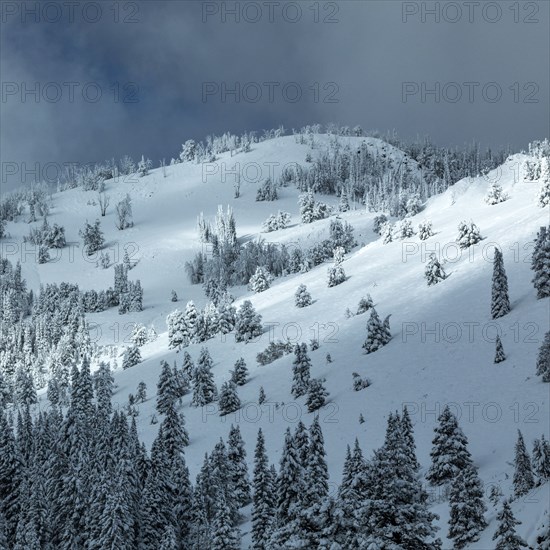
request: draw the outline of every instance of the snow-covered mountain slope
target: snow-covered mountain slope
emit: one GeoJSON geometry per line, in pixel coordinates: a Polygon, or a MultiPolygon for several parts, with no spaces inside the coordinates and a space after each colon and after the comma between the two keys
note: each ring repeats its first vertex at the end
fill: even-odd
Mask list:
{"type": "MultiPolygon", "coordinates": [[[[333,490],[339,482],[347,445],[357,437],[366,455],[383,443],[388,413],[407,405],[413,422],[419,462],[426,471],[437,416],[447,403],[458,416],[487,492],[492,484],[499,484],[505,494],[510,494],[514,444],[520,428],[530,451],[533,439],[549,433],[549,387],[535,376],[536,354],[550,321],[549,300],[536,300],[530,267],[533,240],[540,226],[549,224],[549,211],[534,204],[538,184],[522,180],[523,155],[516,155],[486,177],[460,181],[444,193],[429,200],[422,212],[412,218],[414,228],[424,219],[431,219],[436,235],[423,242],[417,236],[385,245],[372,230],[374,215],[360,206],[339,216],[353,225],[358,244],[343,264],[348,281],[328,289],[326,263],[307,272],[276,279],[268,291],[253,295],[245,288],[231,289],[238,302],[248,298],[271,329],[251,344],[236,343],[231,334],[187,347],[194,360],[204,344],[213,358],[217,385],[228,379],[236,359],[244,357],[252,379],[238,390],[243,406],[239,412],[220,418],[216,406],[190,408],[190,394],[182,402],[191,441],[185,455],[193,480],[205,454],[222,437],[226,439],[231,423],[239,423],[251,463],[258,427],[264,431],[271,460],[277,464],[286,426],[313,420],[302,398],[295,402],[290,394],[292,354],[263,367],[256,363],[256,354],[266,348],[270,340],[290,338],[294,343],[319,338],[320,348],[310,353],[313,377],[324,377],[330,401],[320,412],[333,490]],[[381,317],[391,314],[391,343],[373,354],[363,355],[368,315],[345,316],[369,292],[381,317]],[[494,322],[490,314],[493,247],[502,248],[513,311],[494,322]],[[423,268],[431,251],[444,260],[449,278],[430,288],[426,285],[423,268]],[[463,220],[476,222],[484,239],[465,251],[456,246],[457,226],[463,220]],[[491,207],[483,201],[491,182],[497,179],[510,199],[491,207]],[[294,294],[299,284],[306,284],[315,303],[301,310],[294,306],[294,294]],[[352,372],[370,378],[372,385],[359,393],[352,390],[352,372]],[[495,333],[500,332],[507,360],[495,366],[495,333]],[[257,404],[260,385],[266,390],[267,404],[257,404]],[[327,365],[327,352],[334,361],[327,365]]],[[[184,163],[152,171],[147,177],[106,182],[112,205],[129,193],[132,197],[135,226],[122,232],[115,229],[113,205],[101,221],[108,248],[121,255],[126,244],[137,265],[130,273],[131,280],[140,279],[144,290],[144,311],[120,316],[115,309],[87,316],[99,344],[125,346],[134,323],[155,326],[160,338],[140,348],[144,362],[128,370],[117,369],[115,402],[122,408],[141,380],[147,383],[149,400],[139,406],[139,435],[150,445],[158,428],[150,423],[155,410],[155,390],[162,360],[181,362],[181,353],[167,349],[166,315],[189,300],[201,306],[206,302],[201,286],[189,284],[183,265],[202,247],[196,229],[198,213],[213,219],[218,205],[232,205],[240,240],[259,237],[263,220],[279,209],[293,214],[290,228],[260,236],[267,240],[305,248],[328,236],[329,219],[305,225],[300,222],[297,191],[292,185],[281,189],[277,202],[255,202],[256,188],[270,173],[294,162],[302,164],[310,148],[290,136],[259,143],[248,154],[224,154],[210,166],[184,163]],[[231,168],[241,172],[241,197],[235,200],[231,168]],[[170,290],[176,289],[180,303],[170,302],[170,290]]],[[[74,281],[83,289],[104,289],[113,284],[113,268],[103,270],[82,256],[81,249],[61,249],[59,261],[38,265],[32,257],[22,258],[23,273],[32,289],[49,282],[74,281]]],[[[50,221],[65,225],[68,241],[80,242],[78,231],[87,219],[91,222],[100,216],[96,193],[75,189],[54,195],[50,221]]],[[[548,507],[548,486],[514,503],[514,510],[523,522],[517,531],[531,543],[542,512],[548,507]]],[[[358,147],[363,140],[400,161],[404,153],[373,138],[340,138],[358,147]]],[[[446,540],[448,504],[442,495],[434,494],[434,511],[441,515],[439,536],[446,540]]],[[[490,524],[475,549],[490,548],[495,525],[493,512],[488,513],[490,524]]],[[[19,241],[28,233],[28,224],[9,223],[7,228],[12,240],[19,241]]],[[[319,149],[328,144],[327,136],[318,136],[319,149]]],[[[335,205],[335,197],[325,197],[325,201],[335,205]]]]}

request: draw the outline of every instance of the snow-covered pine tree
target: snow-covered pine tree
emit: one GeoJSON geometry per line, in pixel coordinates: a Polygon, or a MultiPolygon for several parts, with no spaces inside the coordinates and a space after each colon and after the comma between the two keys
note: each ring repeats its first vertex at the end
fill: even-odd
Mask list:
{"type": "Polygon", "coordinates": [[[531,264],[531,269],[535,272],[532,281],[537,292],[537,298],[540,299],[550,296],[550,226],[547,228],[542,226],[537,235],[533,252],[531,264]]]}
{"type": "Polygon", "coordinates": [[[504,361],[506,357],[502,343],[500,338],[497,334],[496,339],[496,348],[494,360],[494,363],[497,364],[504,361]]]}
{"type": "Polygon", "coordinates": [[[214,380],[213,374],[211,370],[213,363],[207,348],[203,347],[200,353],[197,365],[194,371],[193,384],[193,390],[192,405],[196,407],[200,407],[208,404],[217,399],[217,389],[214,380]]]}
{"type": "Polygon", "coordinates": [[[268,459],[265,446],[265,439],[260,427],[258,434],[254,458],[253,485],[252,528],[252,548],[255,550],[269,550],[269,539],[272,527],[274,510],[274,505],[272,489],[272,483],[268,459]]]}
{"type": "Polygon", "coordinates": [[[144,381],[140,381],[137,388],[136,397],[136,402],[141,403],[145,402],[147,399],[147,387],[144,381]]]}
{"type": "Polygon", "coordinates": [[[536,438],[533,445],[532,460],[533,471],[537,477],[537,485],[540,485],[550,479],[550,445],[543,434],[540,440],[536,438]]]}
{"type": "Polygon", "coordinates": [[[341,212],[346,212],[350,210],[350,208],[348,196],[344,188],[342,188],[340,195],[339,205],[338,206],[338,210],[341,212]]]}
{"type": "Polygon", "coordinates": [[[390,341],[391,337],[389,330],[389,316],[382,323],[374,307],[371,308],[371,314],[367,326],[367,337],[362,347],[365,351],[366,355],[372,353],[384,346],[390,341]]]}
{"type": "Polygon", "coordinates": [[[189,345],[190,341],[185,320],[185,314],[177,309],[169,314],[166,320],[168,332],[169,349],[185,347],[189,345]]]}
{"type": "Polygon", "coordinates": [[[491,310],[492,319],[497,319],[507,314],[511,309],[508,293],[508,283],[503,261],[503,256],[501,250],[495,247],[493,267],[491,310]]]}
{"type": "Polygon", "coordinates": [[[483,486],[478,476],[477,469],[473,464],[469,464],[464,469],[460,470],[452,481],[449,495],[450,513],[448,537],[453,540],[453,548],[461,549],[479,540],[480,534],[487,525],[484,516],[486,509],[483,499],[483,486]]]}
{"type": "Polygon", "coordinates": [[[383,241],[383,244],[388,244],[392,242],[393,240],[394,226],[391,222],[387,221],[382,224],[380,231],[381,236],[383,241]]]}
{"type": "Polygon", "coordinates": [[[447,274],[446,274],[444,269],[438,260],[435,254],[432,253],[428,262],[425,268],[425,276],[428,286],[434,285],[443,280],[447,278],[447,274]]]}
{"type": "Polygon", "coordinates": [[[459,425],[456,417],[451,411],[447,404],[438,419],[438,425],[435,429],[435,436],[432,442],[433,446],[430,454],[432,462],[425,478],[433,485],[442,485],[455,479],[460,471],[466,470],[472,463],[471,455],[468,449],[468,440],[459,425]]]}
{"type": "Polygon", "coordinates": [[[127,369],[132,367],[140,363],[142,359],[141,358],[141,354],[138,346],[134,345],[127,348],[124,354],[122,365],[122,369],[127,369]]]}
{"type": "Polygon", "coordinates": [[[421,222],[420,222],[418,227],[418,231],[419,239],[422,241],[426,240],[432,236],[434,235],[432,223],[430,220],[425,220],[421,222]]]}
{"type": "Polygon", "coordinates": [[[229,463],[230,473],[230,479],[233,489],[235,498],[239,507],[245,506],[250,503],[251,498],[250,489],[250,483],[248,473],[248,468],[246,458],[246,452],[239,426],[232,425],[229,434],[227,444],[227,455],[229,463]]]}
{"type": "Polygon", "coordinates": [[[334,265],[328,269],[328,286],[333,287],[345,282],[346,278],[345,272],[342,266],[344,259],[344,247],[338,247],[333,250],[334,260],[334,265]]]}
{"type": "Polygon", "coordinates": [[[550,383],[550,330],[545,335],[544,339],[539,349],[537,358],[536,367],[536,376],[542,376],[542,381],[546,383],[550,383]]]}
{"type": "Polygon", "coordinates": [[[412,423],[407,406],[404,406],[402,415],[400,428],[405,439],[406,443],[406,451],[414,471],[419,471],[420,467],[416,454],[416,446],[414,438],[414,432],[412,423]]]}
{"type": "Polygon", "coordinates": [[[295,303],[296,307],[301,308],[306,307],[312,304],[312,299],[310,294],[307,290],[307,285],[301,284],[296,291],[295,296],[295,303]]]}
{"type": "Polygon", "coordinates": [[[300,344],[296,344],[294,350],[295,357],[293,363],[293,380],[291,392],[295,399],[304,395],[308,392],[310,380],[310,372],[311,362],[307,354],[307,344],[304,343],[300,344]]]}
{"type": "Polygon", "coordinates": [[[138,162],[137,171],[140,177],[144,177],[148,175],[149,171],[152,167],[152,161],[149,159],[145,159],[144,155],[142,155],[141,160],[138,162]]]}
{"type": "Polygon", "coordinates": [[[189,301],[186,305],[185,316],[184,320],[187,333],[187,335],[191,341],[196,341],[196,336],[197,324],[199,313],[193,301],[189,301]]]}
{"type": "Polygon", "coordinates": [[[374,218],[373,227],[372,229],[375,234],[381,235],[382,230],[383,226],[388,220],[386,216],[387,215],[382,214],[380,215],[379,215],[374,218]]]}
{"type": "Polygon", "coordinates": [[[515,497],[519,497],[528,493],[535,485],[530,458],[526,448],[522,433],[518,429],[518,438],[515,447],[514,472],[513,481],[515,497]]]}
{"type": "Polygon", "coordinates": [[[240,409],[241,403],[237,393],[236,384],[231,381],[225,381],[221,386],[218,405],[219,405],[219,412],[220,416],[224,416],[240,409]]]}
{"type": "Polygon", "coordinates": [[[260,293],[265,291],[270,288],[270,285],[273,280],[272,275],[264,267],[258,266],[255,272],[250,279],[248,287],[252,291],[256,293],[260,293]]]}
{"type": "Polygon", "coordinates": [[[216,504],[216,511],[213,526],[213,536],[211,546],[211,550],[240,550],[241,546],[241,534],[239,528],[233,521],[231,517],[230,508],[227,503],[224,491],[219,491],[216,504]]]}
{"type": "Polygon", "coordinates": [[[522,547],[527,547],[527,544],[516,532],[515,526],[521,524],[514,516],[510,504],[507,500],[504,500],[502,504],[502,509],[497,515],[497,519],[499,525],[491,540],[497,540],[495,550],[518,550],[522,547]]]}
{"type": "Polygon", "coordinates": [[[493,506],[494,506],[496,509],[499,504],[502,498],[503,494],[502,490],[498,484],[496,484],[491,486],[490,492],[488,497],[493,506]]]}
{"type": "Polygon", "coordinates": [[[178,413],[172,405],[166,410],[165,417],[161,424],[159,432],[162,436],[163,445],[170,461],[176,456],[182,456],[184,452],[184,448],[189,445],[189,435],[185,427],[185,419],[182,413],[178,413]]]}
{"type": "Polygon", "coordinates": [[[166,361],[161,361],[161,373],[157,385],[157,392],[156,409],[161,414],[167,414],[170,408],[174,407],[177,396],[177,385],[174,376],[174,372],[166,361]]]}
{"type": "Polygon", "coordinates": [[[414,236],[414,231],[412,225],[412,223],[410,219],[405,219],[401,221],[401,222],[398,230],[400,239],[406,239],[410,238],[414,236]]]}
{"type": "Polygon", "coordinates": [[[546,207],[550,205],[550,161],[549,157],[544,156],[541,160],[540,184],[541,186],[539,190],[537,198],[537,202],[538,206],[542,208],[546,207]]]}
{"type": "Polygon", "coordinates": [[[100,221],[98,220],[92,225],[86,222],[84,228],[78,232],[83,240],[83,245],[86,253],[89,257],[94,254],[104,246],[105,240],[102,232],[100,228],[100,221]]]}
{"type": "Polygon", "coordinates": [[[482,240],[479,228],[472,222],[468,223],[464,221],[459,223],[458,229],[458,233],[457,242],[460,248],[465,249],[476,244],[482,240]]]}
{"type": "Polygon", "coordinates": [[[262,334],[261,315],[257,314],[252,304],[249,300],[245,300],[240,307],[238,311],[235,326],[235,340],[238,342],[243,342],[247,343],[262,334]]]}
{"type": "Polygon", "coordinates": [[[311,379],[309,385],[307,398],[306,403],[309,413],[314,412],[326,404],[326,399],[330,393],[326,389],[323,384],[323,380],[319,379],[311,379]]]}
{"type": "Polygon", "coordinates": [[[194,364],[190,354],[186,351],[185,351],[183,355],[182,370],[183,374],[190,380],[192,380],[194,372],[194,364]]]}
{"type": "Polygon", "coordinates": [[[505,201],[509,198],[507,194],[503,192],[502,186],[498,182],[494,182],[491,186],[486,197],[485,198],[485,202],[489,205],[495,205],[505,201]]]}
{"type": "Polygon", "coordinates": [[[135,346],[141,347],[147,343],[147,330],[145,326],[140,324],[135,324],[134,328],[130,337],[135,346]]]}
{"type": "Polygon", "coordinates": [[[375,306],[372,297],[368,293],[365,299],[365,297],[364,297],[360,299],[357,310],[356,314],[359,315],[364,313],[368,311],[375,306]]]}
{"type": "Polygon", "coordinates": [[[258,403],[260,405],[261,405],[266,402],[266,397],[265,392],[263,386],[260,386],[259,392],[258,403]]]}
{"type": "Polygon", "coordinates": [[[248,370],[245,362],[242,357],[236,361],[233,371],[231,371],[231,380],[238,386],[244,386],[248,380],[248,370]]]}

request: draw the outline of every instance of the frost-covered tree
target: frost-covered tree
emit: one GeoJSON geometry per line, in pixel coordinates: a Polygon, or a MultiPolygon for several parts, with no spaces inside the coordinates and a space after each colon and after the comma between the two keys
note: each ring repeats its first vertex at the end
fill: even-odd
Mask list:
{"type": "Polygon", "coordinates": [[[535,485],[532,469],[531,461],[524,442],[523,436],[520,430],[518,430],[518,438],[515,447],[514,472],[513,480],[514,488],[514,495],[518,497],[522,496],[529,492],[535,485]]]}
{"type": "Polygon", "coordinates": [[[360,299],[357,310],[356,314],[359,315],[365,313],[375,306],[372,297],[368,293],[365,299],[365,297],[364,297],[360,299]]]}
{"type": "Polygon", "coordinates": [[[140,363],[142,359],[141,358],[141,354],[138,346],[135,345],[127,348],[124,354],[122,365],[122,369],[127,369],[132,367],[140,363]]]}
{"type": "Polygon", "coordinates": [[[219,490],[216,505],[216,511],[213,524],[213,536],[211,546],[211,550],[240,550],[241,546],[241,535],[238,526],[232,521],[229,503],[227,501],[224,492],[219,490]]]}
{"type": "Polygon", "coordinates": [[[92,225],[86,222],[84,228],[78,232],[83,240],[83,245],[87,255],[93,255],[103,247],[105,242],[103,234],[100,228],[100,223],[97,219],[96,222],[92,225]]]}
{"type": "Polygon", "coordinates": [[[268,458],[266,451],[264,435],[260,427],[258,434],[254,459],[253,484],[252,528],[252,548],[255,550],[269,550],[269,539],[272,526],[274,510],[274,498],[268,458]]]}
{"type": "Polygon", "coordinates": [[[537,477],[538,485],[543,483],[550,479],[550,445],[543,434],[540,439],[535,439],[533,446],[532,461],[533,471],[537,477]]]}
{"type": "Polygon", "coordinates": [[[307,289],[306,285],[302,284],[301,283],[295,293],[295,303],[296,307],[301,308],[306,307],[312,304],[312,299],[310,294],[307,289]]]}
{"type": "Polygon", "coordinates": [[[270,215],[267,219],[263,224],[263,230],[266,232],[271,232],[284,229],[290,225],[291,221],[291,216],[288,212],[278,211],[278,213],[270,215]]]}
{"type": "Polygon", "coordinates": [[[245,362],[242,357],[235,362],[234,368],[231,372],[231,380],[238,386],[244,386],[248,380],[248,370],[245,362]]]}
{"type": "Polygon", "coordinates": [[[382,323],[374,307],[371,308],[371,314],[367,326],[367,337],[362,347],[365,351],[366,355],[372,353],[389,343],[391,336],[389,328],[389,315],[382,323]]]}
{"type": "Polygon", "coordinates": [[[236,384],[231,381],[227,381],[222,384],[220,390],[218,406],[219,404],[219,413],[221,417],[239,410],[241,406],[241,402],[238,396],[236,384]]]}
{"type": "Polygon", "coordinates": [[[326,389],[323,384],[323,380],[319,379],[311,379],[309,383],[308,389],[308,393],[306,401],[308,412],[314,412],[326,404],[326,399],[330,393],[326,389]]]}
{"type": "Polygon", "coordinates": [[[260,405],[261,405],[266,402],[266,397],[265,392],[263,386],[260,386],[259,392],[258,403],[260,405]]]}
{"type": "Polygon", "coordinates": [[[387,221],[382,224],[380,232],[383,242],[383,244],[388,244],[392,242],[393,240],[394,226],[391,222],[387,221]]]}
{"type": "Polygon", "coordinates": [[[453,540],[454,548],[460,549],[479,540],[480,534],[487,525],[484,516],[486,509],[483,499],[483,487],[478,475],[477,470],[473,464],[469,464],[457,473],[456,477],[452,480],[449,496],[450,509],[449,530],[448,537],[453,540]]]}
{"type": "Polygon", "coordinates": [[[401,222],[398,230],[400,239],[406,239],[410,238],[414,236],[414,231],[412,225],[412,223],[410,219],[405,219],[401,221],[401,222]]]}
{"type": "Polygon", "coordinates": [[[249,300],[245,300],[239,309],[236,317],[235,330],[235,340],[238,342],[244,342],[246,343],[261,335],[263,331],[261,321],[261,315],[257,314],[252,304],[249,300]]]}
{"type": "Polygon", "coordinates": [[[447,278],[447,275],[443,267],[437,258],[435,254],[432,253],[429,260],[426,265],[425,270],[425,278],[427,282],[428,286],[434,285],[447,278]]]}
{"type": "Polygon", "coordinates": [[[438,418],[438,425],[435,429],[435,436],[432,442],[433,447],[430,453],[431,459],[431,464],[426,477],[429,482],[434,485],[442,485],[456,478],[459,472],[464,471],[472,465],[472,459],[468,447],[468,440],[458,424],[458,420],[447,405],[438,418]]]}
{"type": "Polygon", "coordinates": [[[189,301],[186,305],[185,316],[185,325],[187,332],[188,336],[191,341],[197,341],[196,335],[199,313],[193,301],[189,301]]]}
{"type": "Polygon", "coordinates": [[[506,357],[502,343],[500,338],[497,334],[496,339],[496,348],[494,360],[494,363],[497,364],[504,361],[506,357]]]}
{"type": "Polygon", "coordinates": [[[339,201],[338,210],[341,212],[347,212],[350,210],[350,206],[349,202],[348,195],[344,188],[342,188],[339,201]]]}
{"type": "Polygon", "coordinates": [[[147,343],[148,339],[147,330],[145,326],[140,324],[135,324],[134,328],[130,337],[131,340],[136,346],[141,347],[147,343]]]}
{"type": "Polygon", "coordinates": [[[144,381],[140,381],[137,388],[136,397],[136,402],[141,403],[145,402],[147,399],[147,387],[144,381]]]}
{"type": "Polygon", "coordinates": [[[331,212],[331,208],[327,204],[316,201],[312,190],[308,190],[307,192],[299,196],[299,202],[301,219],[303,223],[311,223],[314,221],[328,218],[331,212]]]}
{"type": "Polygon", "coordinates": [[[507,500],[504,500],[502,504],[502,509],[497,515],[497,521],[499,522],[499,526],[493,536],[493,540],[497,540],[495,550],[518,550],[522,547],[527,547],[527,544],[516,532],[515,526],[521,524],[514,516],[510,504],[507,500]]]}
{"type": "Polygon", "coordinates": [[[540,299],[550,296],[550,226],[547,228],[542,226],[536,237],[531,264],[531,269],[535,272],[532,281],[537,292],[537,298],[540,299]]]}
{"type": "Polygon", "coordinates": [[[388,220],[387,216],[383,214],[379,215],[374,218],[373,227],[373,232],[379,235],[381,235],[381,233],[383,226],[388,220]]]}
{"type": "Polygon", "coordinates": [[[346,281],[346,275],[344,269],[342,266],[344,259],[344,247],[338,247],[333,250],[334,258],[334,265],[328,269],[328,287],[334,287],[346,281]]]}
{"type": "Polygon", "coordinates": [[[509,198],[507,194],[503,192],[502,186],[498,182],[494,182],[491,186],[486,197],[485,198],[485,202],[489,205],[495,205],[505,201],[509,198]]]}
{"type": "Polygon", "coordinates": [[[173,370],[166,361],[162,361],[161,366],[161,373],[157,385],[157,392],[156,409],[161,414],[167,414],[168,410],[173,407],[177,398],[177,383],[175,379],[173,370]]]}
{"type": "Polygon", "coordinates": [[[309,390],[311,361],[307,354],[307,345],[304,343],[295,345],[294,351],[295,357],[293,363],[293,380],[291,392],[294,398],[300,397],[306,394],[309,390]]]}
{"type": "Polygon", "coordinates": [[[50,259],[50,255],[48,249],[48,248],[43,245],[40,245],[38,249],[38,255],[37,259],[39,264],[43,264],[48,262],[50,259]]]}
{"type": "Polygon", "coordinates": [[[116,208],[116,224],[117,229],[122,230],[133,226],[133,216],[130,195],[129,197],[128,193],[124,199],[117,203],[116,208]]]}
{"type": "Polygon", "coordinates": [[[227,444],[227,455],[230,472],[230,480],[234,491],[233,495],[237,502],[239,507],[248,505],[251,499],[250,486],[246,456],[247,455],[239,426],[232,425],[229,434],[227,444]]]}
{"type": "Polygon", "coordinates": [[[479,228],[472,222],[468,223],[464,221],[459,223],[458,229],[458,233],[457,242],[460,248],[464,249],[476,244],[482,240],[479,228]]]}
{"type": "Polygon", "coordinates": [[[256,201],[274,201],[278,199],[277,187],[275,183],[272,182],[271,178],[267,178],[261,185],[258,189],[256,195],[256,201]]]}
{"type": "Polygon", "coordinates": [[[542,381],[546,383],[550,383],[550,330],[545,335],[544,339],[539,349],[536,364],[536,376],[542,376],[542,381]]]}
{"type": "Polygon", "coordinates": [[[142,177],[149,175],[149,171],[152,167],[152,161],[149,159],[145,159],[145,158],[142,154],[142,157],[138,164],[137,168],[137,172],[141,178],[142,177]]]}
{"type": "Polygon", "coordinates": [[[186,347],[189,345],[190,341],[185,320],[185,314],[178,310],[176,310],[167,316],[166,323],[167,323],[169,348],[177,348],[186,347]]]}
{"type": "Polygon", "coordinates": [[[273,280],[272,276],[267,269],[262,267],[258,266],[255,272],[252,276],[249,281],[249,289],[256,293],[264,292],[266,290],[270,288],[270,285],[273,280]]]}
{"type": "Polygon", "coordinates": [[[550,205],[550,161],[549,157],[544,156],[541,160],[540,183],[541,186],[538,193],[537,200],[538,205],[542,208],[546,207],[550,205]]]}
{"type": "Polygon", "coordinates": [[[508,293],[508,283],[503,261],[503,256],[501,251],[497,248],[495,248],[493,267],[491,310],[492,319],[497,319],[507,314],[511,309],[508,293]]]}
{"type": "Polygon", "coordinates": [[[431,221],[429,220],[425,220],[421,222],[420,222],[418,227],[418,231],[419,239],[423,241],[428,239],[429,238],[434,235],[433,226],[431,221]]]}
{"type": "Polygon", "coordinates": [[[217,399],[217,389],[214,380],[213,374],[211,370],[213,363],[207,348],[202,347],[194,373],[193,380],[193,390],[192,405],[198,407],[206,405],[217,399]]]}

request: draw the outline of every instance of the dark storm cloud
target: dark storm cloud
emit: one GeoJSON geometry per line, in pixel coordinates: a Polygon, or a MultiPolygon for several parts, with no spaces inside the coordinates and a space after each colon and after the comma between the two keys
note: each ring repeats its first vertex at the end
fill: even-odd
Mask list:
{"type": "Polygon", "coordinates": [[[88,2],[83,0],[69,11],[67,2],[41,2],[38,17],[32,13],[37,2],[3,2],[1,27],[2,97],[1,137],[2,163],[26,163],[27,177],[10,176],[10,186],[33,178],[34,163],[88,162],[144,153],[155,162],[176,155],[183,140],[226,131],[260,130],[280,125],[291,128],[314,122],[335,122],[385,131],[395,129],[403,137],[429,134],[439,144],[458,145],[475,139],[490,147],[509,143],[518,150],[531,140],[549,136],[549,2],[401,2],[397,1],[285,2],[88,2]],[[240,85],[239,103],[230,93],[223,98],[224,85],[228,92],[240,85]],[[24,93],[26,89],[38,89],[39,98],[24,93]],[[230,10],[239,8],[240,23],[230,10]],[[300,90],[301,101],[292,102],[300,90]]]}

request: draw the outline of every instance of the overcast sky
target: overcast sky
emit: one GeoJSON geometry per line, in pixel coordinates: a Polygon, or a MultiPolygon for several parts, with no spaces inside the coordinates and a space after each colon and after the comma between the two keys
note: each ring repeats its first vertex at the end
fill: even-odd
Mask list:
{"type": "Polygon", "coordinates": [[[395,129],[402,138],[430,135],[437,144],[460,146],[475,139],[492,148],[509,144],[517,151],[550,134],[549,80],[550,66],[549,1],[450,2],[352,1],[197,2],[188,0],[121,2],[7,2],[1,3],[1,120],[2,190],[35,178],[34,173],[20,174],[38,164],[49,179],[58,166],[45,163],[88,162],[145,154],[155,162],[178,155],[182,141],[230,131],[261,130],[282,124],[288,128],[329,122],[384,131],[395,129]]]}

